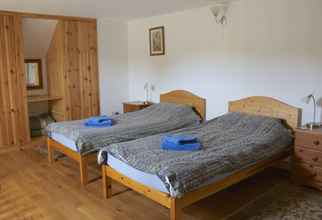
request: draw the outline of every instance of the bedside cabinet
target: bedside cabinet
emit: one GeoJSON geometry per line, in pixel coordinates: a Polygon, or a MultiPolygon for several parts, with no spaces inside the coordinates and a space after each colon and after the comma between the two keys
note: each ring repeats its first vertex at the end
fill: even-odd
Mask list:
{"type": "Polygon", "coordinates": [[[124,102],[123,105],[123,109],[124,113],[132,112],[141,110],[152,105],[154,103],[148,102],[149,103],[141,102],[124,102]]]}
{"type": "Polygon", "coordinates": [[[295,144],[294,167],[294,174],[295,180],[301,184],[313,187],[322,190],[322,129],[306,130],[297,129],[295,135],[295,144]]]}

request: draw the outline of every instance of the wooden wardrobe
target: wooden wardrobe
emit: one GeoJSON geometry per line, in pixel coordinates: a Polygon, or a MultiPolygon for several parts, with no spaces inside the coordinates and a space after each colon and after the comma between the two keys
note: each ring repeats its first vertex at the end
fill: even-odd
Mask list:
{"type": "Polygon", "coordinates": [[[0,15],[0,148],[4,148],[8,146],[14,146],[27,144],[30,140],[28,115],[27,110],[27,98],[26,79],[24,65],[22,30],[21,17],[13,15],[0,15]]]}
{"type": "Polygon", "coordinates": [[[50,96],[60,96],[62,98],[49,104],[50,112],[57,121],[74,120],[86,118],[100,113],[99,106],[99,89],[97,47],[97,34],[96,19],[77,18],[73,17],[43,15],[0,11],[0,123],[0,150],[14,146],[24,146],[30,142],[30,135],[27,103],[28,103],[27,95],[25,69],[24,63],[22,27],[22,18],[27,17],[50,19],[55,19],[59,20],[47,54],[48,92],[50,96]]]}
{"type": "Polygon", "coordinates": [[[60,96],[65,97],[60,101],[51,103],[51,112],[55,119],[59,121],[70,120],[75,120],[85,118],[99,114],[99,92],[98,77],[97,54],[97,36],[96,23],[84,22],[80,22],[60,21],[57,25],[50,48],[47,55],[49,94],[53,96],[60,96]]]}

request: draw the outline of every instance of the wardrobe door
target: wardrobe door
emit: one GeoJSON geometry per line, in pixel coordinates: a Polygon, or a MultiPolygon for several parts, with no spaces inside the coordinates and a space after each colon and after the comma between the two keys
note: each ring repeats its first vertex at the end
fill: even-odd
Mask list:
{"type": "MultiPolygon", "coordinates": [[[[61,97],[65,97],[65,91],[66,83],[64,69],[64,42],[63,37],[64,33],[63,22],[58,22],[54,33],[52,38],[51,43],[46,56],[47,60],[47,66],[48,88],[49,95],[53,97],[61,97]]],[[[56,121],[64,121],[68,120],[68,116],[66,113],[66,101],[64,98],[53,102],[49,102],[51,115],[53,116],[56,121]]]]}
{"type": "Polygon", "coordinates": [[[20,146],[30,142],[29,125],[27,107],[27,101],[26,80],[23,53],[23,43],[22,32],[21,17],[10,15],[0,15],[0,123],[0,147],[13,145],[20,146]]]}
{"type": "Polygon", "coordinates": [[[99,113],[99,91],[98,74],[97,51],[97,34],[96,23],[92,22],[64,22],[65,34],[65,54],[64,58],[66,79],[67,83],[66,104],[66,109],[71,120],[81,119],[100,114],[99,113]]]}

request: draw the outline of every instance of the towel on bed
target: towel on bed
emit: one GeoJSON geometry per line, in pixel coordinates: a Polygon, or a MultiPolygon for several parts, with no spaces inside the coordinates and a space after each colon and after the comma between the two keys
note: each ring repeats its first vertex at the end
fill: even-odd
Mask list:
{"type": "Polygon", "coordinates": [[[161,149],[165,150],[180,151],[196,151],[201,149],[201,145],[199,141],[196,137],[184,135],[174,135],[172,136],[166,136],[162,138],[161,145],[161,149]]]}
{"type": "Polygon", "coordinates": [[[189,144],[198,142],[198,141],[197,137],[196,137],[189,135],[168,135],[163,138],[169,142],[179,145],[184,144],[189,144]]]}
{"type": "Polygon", "coordinates": [[[85,126],[88,127],[111,127],[113,125],[113,121],[110,117],[106,116],[98,116],[96,117],[92,117],[85,121],[85,126]]]}

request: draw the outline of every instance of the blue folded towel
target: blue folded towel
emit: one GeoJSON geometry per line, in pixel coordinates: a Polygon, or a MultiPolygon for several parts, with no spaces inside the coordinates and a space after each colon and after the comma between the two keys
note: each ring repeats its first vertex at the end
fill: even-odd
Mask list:
{"type": "Polygon", "coordinates": [[[201,144],[198,139],[194,137],[182,136],[167,136],[163,138],[161,142],[161,149],[163,150],[182,151],[196,151],[201,149],[201,144]]]}
{"type": "Polygon", "coordinates": [[[164,137],[166,140],[175,144],[187,144],[194,143],[198,142],[198,139],[196,137],[188,135],[169,135],[164,137]]]}
{"type": "Polygon", "coordinates": [[[113,121],[110,117],[106,116],[98,116],[96,117],[92,117],[86,120],[85,122],[85,126],[90,127],[111,127],[113,125],[113,121]]]}

